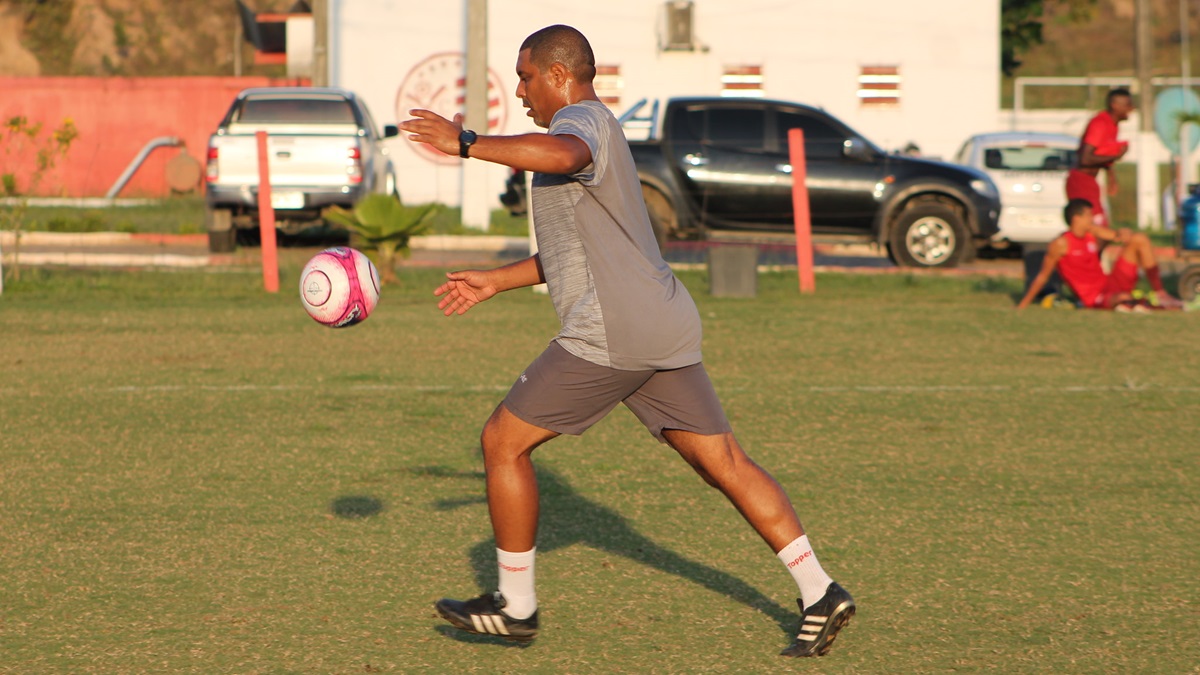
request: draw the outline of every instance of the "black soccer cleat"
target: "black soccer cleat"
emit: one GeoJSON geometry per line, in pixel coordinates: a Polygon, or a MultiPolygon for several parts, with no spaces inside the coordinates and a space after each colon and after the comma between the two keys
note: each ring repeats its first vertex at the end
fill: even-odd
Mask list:
{"type": "Polygon", "coordinates": [[[798,657],[823,656],[829,651],[840,630],[846,626],[855,613],[856,606],[852,596],[834,581],[828,587],[824,596],[805,611],[802,600],[797,601],[801,611],[801,618],[799,632],[792,644],[780,653],[784,656],[798,657]]]}
{"type": "Polygon", "coordinates": [[[506,604],[504,597],[498,591],[465,601],[460,601],[444,598],[437,601],[435,607],[440,616],[459,629],[472,633],[497,636],[510,641],[524,643],[532,641],[536,636],[538,629],[538,614],[536,610],[531,616],[525,619],[514,619],[501,611],[506,604]]]}

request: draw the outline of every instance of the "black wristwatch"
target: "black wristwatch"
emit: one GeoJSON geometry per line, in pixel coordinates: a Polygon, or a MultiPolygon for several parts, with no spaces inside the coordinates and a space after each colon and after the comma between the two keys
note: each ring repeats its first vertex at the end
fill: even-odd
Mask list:
{"type": "Polygon", "coordinates": [[[464,129],[459,136],[459,155],[463,158],[468,158],[470,147],[477,141],[477,133],[471,130],[464,129]]]}

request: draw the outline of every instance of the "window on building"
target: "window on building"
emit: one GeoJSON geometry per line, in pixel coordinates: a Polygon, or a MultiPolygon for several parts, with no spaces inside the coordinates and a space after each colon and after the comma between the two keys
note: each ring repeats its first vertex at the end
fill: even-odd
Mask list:
{"type": "Polygon", "coordinates": [[[722,87],[721,95],[727,97],[760,97],[764,95],[763,89],[764,79],[761,65],[735,65],[725,66],[721,80],[722,87]]]}
{"type": "Polygon", "coordinates": [[[599,99],[608,106],[613,107],[619,106],[623,87],[623,80],[620,74],[620,65],[597,65],[593,84],[599,99]]]}
{"type": "Polygon", "coordinates": [[[871,65],[861,67],[859,78],[858,97],[862,106],[896,106],[900,104],[901,78],[898,66],[871,65]]]}
{"type": "Polygon", "coordinates": [[[689,0],[668,0],[665,4],[665,27],[661,49],[665,51],[695,51],[696,45],[693,33],[693,2],[689,0]]]}

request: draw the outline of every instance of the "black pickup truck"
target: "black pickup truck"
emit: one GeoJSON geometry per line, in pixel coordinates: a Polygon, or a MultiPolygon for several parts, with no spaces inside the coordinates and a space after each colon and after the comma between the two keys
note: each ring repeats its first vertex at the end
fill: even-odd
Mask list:
{"type": "Polygon", "coordinates": [[[997,233],[1000,204],[997,188],[986,175],[971,168],[885,152],[823,110],[795,103],[749,98],[677,98],[666,101],[659,118],[659,103],[642,101],[620,117],[632,140],[640,126],[649,138],[629,141],[651,218],[660,240],[702,237],[709,228],[793,232],[792,169],[789,157],[788,130],[803,129],[812,231],[814,235],[867,241],[882,245],[897,265],[945,269],[967,261],[997,233]]]}

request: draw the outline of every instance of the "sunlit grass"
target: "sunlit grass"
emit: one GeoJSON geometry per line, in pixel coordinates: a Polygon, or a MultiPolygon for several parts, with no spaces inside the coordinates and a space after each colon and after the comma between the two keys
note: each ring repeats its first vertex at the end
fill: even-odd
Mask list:
{"type": "Polygon", "coordinates": [[[547,296],[516,290],[451,320],[439,314],[431,292],[440,270],[401,268],[402,286],[387,287],[375,316],[352,329],[330,330],[310,321],[292,293],[300,261],[285,260],[280,295],[263,294],[258,273],[26,271],[0,298],[0,672],[27,673],[671,672],[1191,672],[1199,661],[1200,492],[1195,420],[1200,419],[1200,314],[1012,310],[1020,282],[917,275],[820,275],[815,296],[798,296],[794,275],[762,275],[755,299],[710,298],[703,272],[681,272],[705,320],[705,361],[742,443],[791,493],[826,568],[855,594],[861,609],[829,657],[797,664],[776,656],[795,627],[795,589],[782,566],[729,506],[621,408],[581,438],[559,438],[536,452],[544,502],[537,563],[544,633],[527,649],[463,635],[442,625],[431,609],[433,599],[477,593],[496,579],[477,442],[480,426],[524,365],[542,349],[558,326],[547,296]]]}

